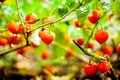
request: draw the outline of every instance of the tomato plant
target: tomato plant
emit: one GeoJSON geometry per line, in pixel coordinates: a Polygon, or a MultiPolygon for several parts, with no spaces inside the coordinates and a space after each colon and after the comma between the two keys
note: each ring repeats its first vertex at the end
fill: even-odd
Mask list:
{"type": "Polygon", "coordinates": [[[120,11],[119,9],[120,5],[120,0],[1,0],[0,3],[0,80],[58,80],[88,80],[86,79],[93,80],[106,80],[109,78],[112,80],[119,80],[120,78],[120,49],[120,36],[120,15],[119,17],[120,11]]]}

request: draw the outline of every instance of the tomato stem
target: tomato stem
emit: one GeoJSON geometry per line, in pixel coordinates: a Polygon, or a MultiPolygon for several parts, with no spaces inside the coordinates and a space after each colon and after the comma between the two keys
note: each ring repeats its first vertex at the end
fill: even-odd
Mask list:
{"type": "Polygon", "coordinates": [[[89,41],[92,37],[94,32],[97,27],[98,23],[104,18],[107,13],[108,12],[105,12],[102,17],[98,20],[92,30],[90,35],[87,40],[84,46],[85,49],[89,41]]]}
{"type": "Polygon", "coordinates": [[[39,25],[35,28],[30,31],[34,31],[38,29],[47,25],[55,23],[60,21],[70,14],[72,12],[79,8],[79,7],[83,5],[81,4],[77,6],[67,12],[66,14],[59,18],[55,20],[51,21],[47,23],[45,23],[41,25],[39,25]]]}
{"type": "Polygon", "coordinates": [[[17,10],[19,19],[22,25],[22,27],[24,31],[24,36],[26,40],[26,44],[28,42],[28,38],[24,24],[23,20],[20,14],[20,9],[18,0],[14,0],[16,1],[17,10]]]}
{"type": "Polygon", "coordinates": [[[95,58],[101,61],[101,60],[105,60],[105,58],[94,54],[90,54],[87,50],[83,48],[74,40],[73,41],[83,52],[87,55],[95,58]]]}
{"type": "Polygon", "coordinates": [[[20,46],[18,47],[12,48],[9,50],[0,52],[0,56],[2,56],[11,52],[25,47],[28,45],[22,45],[24,46],[20,46]]]}

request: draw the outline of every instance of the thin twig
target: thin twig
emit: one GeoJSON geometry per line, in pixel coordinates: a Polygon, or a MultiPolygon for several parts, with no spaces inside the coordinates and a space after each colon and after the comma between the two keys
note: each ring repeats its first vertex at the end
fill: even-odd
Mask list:
{"type": "Polygon", "coordinates": [[[6,55],[7,54],[13,51],[26,47],[28,45],[24,45],[22,46],[16,47],[9,50],[0,52],[0,56],[6,55]]]}
{"type": "Polygon", "coordinates": [[[114,79],[112,80],[117,80],[118,77],[116,75],[112,66],[111,62],[109,61],[110,66],[110,70],[113,75],[114,79]]]}
{"type": "Polygon", "coordinates": [[[22,25],[22,27],[24,31],[24,36],[27,42],[27,35],[26,31],[24,27],[24,23],[21,16],[20,15],[20,9],[18,0],[14,0],[16,1],[17,10],[19,19],[22,25]]]}
{"type": "Polygon", "coordinates": [[[31,30],[32,31],[34,31],[44,26],[55,23],[60,21],[70,14],[72,12],[81,6],[81,5],[77,6],[76,7],[72,9],[63,16],[55,20],[51,21],[47,23],[45,23],[41,25],[40,25],[37,27],[31,30]]]}
{"type": "Polygon", "coordinates": [[[101,61],[101,60],[105,60],[105,58],[94,54],[90,54],[87,50],[83,48],[74,40],[73,41],[80,49],[81,51],[82,49],[82,52],[89,56],[93,57],[101,61]]]}

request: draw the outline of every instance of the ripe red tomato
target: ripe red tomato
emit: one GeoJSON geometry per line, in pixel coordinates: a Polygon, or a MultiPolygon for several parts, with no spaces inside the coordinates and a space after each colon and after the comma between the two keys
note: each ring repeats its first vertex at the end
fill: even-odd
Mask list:
{"type": "Polygon", "coordinates": [[[12,21],[8,23],[8,30],[12,33],[16,34],[20,32],[19,29],[19,25],[14,21],[12,21]]]}
{"type": "Polygon", "coordinates": [[[95,24],[101,17],[100,11],[99,13],[97,10],[95,10],[92,12],[92,16],[88,16],[88,20],[92,23],[95,24]]]}
{"type": "Polygon", "coordinates": [[[49,59],[50,57],[50,53],[49,52],[45,50],[46,51],[43,51],[41,55],[42,59],[49,59]]]}
{"type": "Polygon", "coordinates": [[[120,52],[120,45],[119,43],[116,47],[116,50],[119,54],[120,52]]]}
{"type": "Polygon", "coordinates": [[[106,72],[108,72],[110,69],[110,64],[106,61],[104,61],[100,63],[97,65],[98,70],[103,73],[106,72]]]}
{"type": "Polygon", "coordinates": [[[84,42],[83,38],[79,38],[78,37],[77,42],[79,45],[83,45],[84,43],[84,42]]]}
{"type": "Polygon", "coordinates": [[[94,47],[94,43],[93,42],[89,42],[87,45],[87,48],[93,49],[94,47]]]}
{"type": "Polygon", "coordinates": [[[109,54],[109,55],[113,54],[114,49],[113,46],[109,45],[103,47],[103,51],[105,54],[109,54]]]}
{"type": "Polygon", "coordinates": [[[12,36],[8,36],[8,43],[11,44],[17,44],[19,42],[19,38],[17,36],[11,35],[12,36]]]}
{"type": "Polygon", "coordinates": [[[25,20],[26,22],[30,24],[34,24],[36,22],[34,21],[38,19],[38,18],[36,14],[33,13],[31,14],[26,15],[25,20]]]}
{"type": "Polygon", "coordinates": [[[108,32],[107,32],[104,30],[97,30],[94,36],[94,37],[98,43],[102,44],[103,43],[106,41],[107,41],[108,37],[108,32]]]}
{"type": "Polygon", "coordinates": [[[38,34],[42,41],[47,44],[49,45],[53,40],[53,36],[48,32],[46,30],[42,30],[38,32],[40,33],[38,34]]]}
{"type": "Polygon", "coordinates": [[[77,21],[79,20],[74,20],[74,23],[75,27],[79,28],[80,26],[79,22],[77,21]]]}
{"type": "Polygon", "coordinates": [[[91,76],[95,75],[97,72],[97,66],[95,65],[88,65],[84,67],[84,71],[86,75],[91,76]]]}
{"type": "Polygon", "coordinates": [[[100,12],[96,10],[95,9],[92,13],[93,17],[97,19],[99,19],[101,16],[100,12]]]}
{"type": "Polygon", "coordinates": [[[0,45],[3,46],[7,45],[8,43],[7,39],[0,37],[0,45]]]}

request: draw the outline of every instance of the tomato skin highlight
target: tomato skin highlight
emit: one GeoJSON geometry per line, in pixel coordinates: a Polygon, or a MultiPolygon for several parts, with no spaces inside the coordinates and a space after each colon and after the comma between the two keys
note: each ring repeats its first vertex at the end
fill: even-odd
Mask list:
{"type": "Polygon", "coordinates": [[[99,44],[101,44],[107,41],[108,37],[109,37],[108,33],[104,30],[98,30],[98,32],[97,30],[94,36],[94,37],[99,44]]]}

